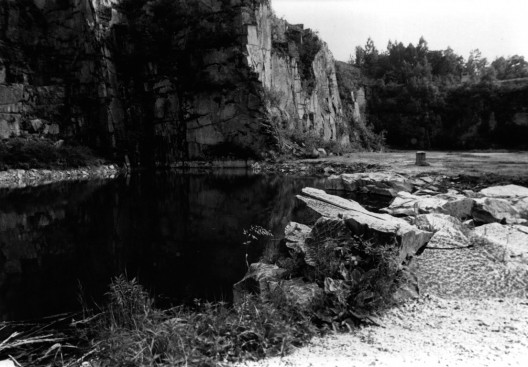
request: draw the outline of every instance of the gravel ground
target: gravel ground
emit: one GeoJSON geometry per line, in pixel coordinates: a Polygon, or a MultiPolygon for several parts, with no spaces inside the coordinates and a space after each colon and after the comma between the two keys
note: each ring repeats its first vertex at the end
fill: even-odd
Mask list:
{"type": "Polygon", "coordinates": [[[308,345],[283,358],[273,358],[257,362],[248,362],[239,366],[256,367],[295,366],[301,367],[316,366],[477,366],[528,366],[528,324],[527,271],[499,262],[484,248],[445,251],[427,250],[415,262],[423,293],[419,299],[407,303],[386,313],[381,319],[382,327],[368,326],[347,334],[337,334],[321,338],[316,338],[308,345]]]}

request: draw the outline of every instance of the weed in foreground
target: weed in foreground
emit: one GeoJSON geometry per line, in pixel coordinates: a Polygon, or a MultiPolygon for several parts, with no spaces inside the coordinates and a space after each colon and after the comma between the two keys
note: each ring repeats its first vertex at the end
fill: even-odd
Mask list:
{"type": "Polygon", "coordinates": [[[275,304],[273,300],[265,303],[251,295],[229,308],[225,303],[197,303],[193,309],[179,307],[164,311],[156,309],[144,290],[135,280],[128,281],[123,277],[118,277],[112,282],[110,294],[110,305],[106,315],[95,325],[91,343],[97,347],[96,356],[101,362],[114,366],[188,366],[192,365],[215,366],[222,363],[243,360],[254,360],[269,356],[287,353],[292,347],[301,345],[314,335],[316,330],[306,315],[292,312],[285,307],[275,304]]]}
{"type": "Polygon", "coordinates": [[[393,304],[392,297],[397,287],[401,272],[391,245],[379,246],[358,238],[353,238],[354,246],[340,246],[334,243],[327,243],[324,247],[330,247],[332,251],[322,251],[318,258],[316,278],[318,283],[324,288],[326,296],[324,308],[318,314],[319,318],[328,323],[334,330],[345,329],[351,330],[353,326],[363,321],[370,320],[372,315],[382,312],[393,304]],[[332,254],[331,257],[324,254],[332,254]]]}

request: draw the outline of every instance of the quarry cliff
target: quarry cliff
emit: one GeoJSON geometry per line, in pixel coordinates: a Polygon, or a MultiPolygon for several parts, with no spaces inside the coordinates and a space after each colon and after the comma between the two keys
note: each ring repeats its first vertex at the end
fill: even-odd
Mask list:
{"type": "Polygon", "coordinates": [[[309,134],[344,145],[349,144],[349,132],[338,88],[334,59],[326,44],[313,32],[300,25],[292,25],[274,15],[269,0],[154,0],[26,0],[22,1],[2,0],[0,7],[0,134],[3,139],[29,134],[51,135],[59,139],[75,139],[121,161],[126,157],[135,165],[169,166],[183,160],[208,159],[214,157],[263,157],[281,148],[284,133],[309,134]]]}

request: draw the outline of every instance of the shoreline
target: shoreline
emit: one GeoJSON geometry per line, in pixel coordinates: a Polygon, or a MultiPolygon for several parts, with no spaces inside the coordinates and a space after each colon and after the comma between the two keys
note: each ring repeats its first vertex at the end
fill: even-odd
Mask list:
{"type": "MultiPolygon", "coordinates": [[[[284,176],[305,176],[322,178],[347,173],[382,172],[394,172],[409,178],[428,176],[442,176],[450,188],[466,189],[489,186],[506,182],[528,186],[528,152],[461,152],[427,152],[428,166],[416,166],[414,152],[407,151],[380,153],[358,152],[345,155],[313,159],[293,159],[289,157],[282,157],[275,160],[254,161],[250,160],[189,161],[167,167],[152,168],[156,171],[174,171],[199,174],[244,172],[251,174],[274,174],[284,176]]],[[[111,179],[125,172],[140,172],[145,168],[121,167],[115,163],[67,169],[12,169],[0,172],[0,188],[20,188],[43,185],[57,182],[103,178],[111,179]]]]}
{"type": "Polygon", "coordinates": [[[105,165],[60,170],[48,169],[12,169],[5,171],[0,171],[0,189],[15,189],[29,187],[33,187],[61,182],[97,179],[112,179],[118,176],[124,170],[116,164],[109,164],[105,165]]]}

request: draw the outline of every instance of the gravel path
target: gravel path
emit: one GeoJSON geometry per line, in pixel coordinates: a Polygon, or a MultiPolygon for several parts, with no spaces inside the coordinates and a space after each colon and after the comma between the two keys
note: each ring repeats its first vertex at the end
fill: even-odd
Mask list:
{"type": "Polygon", "coordinates": [[[381,319],[382,327],[364,327],[348,334],[339,334],[314,339],[308,346],[298,349],[289,356],[242,364],[248,367],[300,366],[359,366],[528,366],[528,323],[527,272],[498,261],[486,248],[454,250],[427,250],[416,260],[416,268],[421,284],[422,294],[421,298],[389,311],[381,319]]]}

